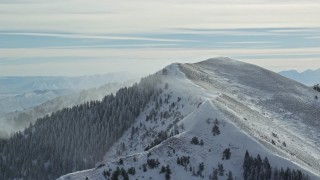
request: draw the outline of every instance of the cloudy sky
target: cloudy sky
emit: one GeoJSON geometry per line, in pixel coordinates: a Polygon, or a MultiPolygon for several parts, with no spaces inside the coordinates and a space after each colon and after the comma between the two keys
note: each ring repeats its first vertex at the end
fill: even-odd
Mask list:
{"type": "Polygon", "coordinates": [[[75,0],[0,0],[0,76],[25,75],[68,75],[101,74],[120,71],[143,72],[153,72],[172,62],[194,62],[217,56],[225,56],[259,65],[275,71],[291,69],[303,70],[320,68],[320,0],[314,0],[171,0],[75,0]]]}

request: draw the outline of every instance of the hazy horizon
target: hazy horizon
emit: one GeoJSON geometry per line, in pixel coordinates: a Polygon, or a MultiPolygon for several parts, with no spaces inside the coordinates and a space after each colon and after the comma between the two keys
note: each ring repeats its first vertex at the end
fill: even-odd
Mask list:
{"type": "Polygon", "coordinates": [[[0,76],[53,76],[74,76],[96,74],[102,74],[121,71],[151,73],[173,62],[187,63],[196,62],[215,57],[223,56],[258,65],[276,72],[293,69],[300,71],[320,68],[320,26],[318,18],[320,14],[320,3],[308,0],[288,0],[279,2],[274,0],[262,0],[226,1],[210,0],[201,2],[192,0],[156,1],[145,0],[116,2],[108,0],[104,1],[71,0],[63,1],[31,0],[27,2],[18,0],[5,0],[0,2],[0,76]]]}

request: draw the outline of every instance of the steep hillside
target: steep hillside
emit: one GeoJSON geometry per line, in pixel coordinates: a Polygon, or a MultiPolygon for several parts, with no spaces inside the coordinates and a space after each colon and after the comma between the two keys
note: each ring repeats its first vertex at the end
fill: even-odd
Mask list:
{"type": "Polygon", "coordinates": [[[311,88],[278,75],[275,73],[259,67],[226,58],[214,59],[198,63],[193,65],[189,64],[180,66],[183,71],[193,73],[186,73],[190,79],[194,82],[211,91],[217,91],[223,94],[216,99],[218,105],[224,109],[229,113],[238,117],[235,122],[244,129],[252,136],[264,143],[275,141],[273,147],[294,157],[298,161],[302,161],[318,171],[320,170],[320,154],[319,150],[320,144],[319,140],[320,128],[320,112],[318,108],[320,104],[319,100],[314,97],[319,93],[311,88]],[[278,135],[275,137],[271,134],[273,133],[278,135]],[[286,146],[281,145],[285,142],[286,146]]]}
{"type": "Polygon", "coordinates": [[[68,174],[59,179],[114,179],[118,178],[131,179],[215,179],[217,175],[220,179],[261,179],[279,179],[287,177],[302,179],[319,179],[320,172],[319,167],[319,141],[317,137],[319,124],[318,112],[308,108],[316,108],[320,104],[314,97],[317,92],[301,84],[259,67],[225,58],[217,58],[194,64],[174,64],[166,67],[162,72],[166,89],[152,102],[148,103],[147,107],[138,117],[135,122],[107,152],[103,161],[97,164],[97,168],[68,174]]]}

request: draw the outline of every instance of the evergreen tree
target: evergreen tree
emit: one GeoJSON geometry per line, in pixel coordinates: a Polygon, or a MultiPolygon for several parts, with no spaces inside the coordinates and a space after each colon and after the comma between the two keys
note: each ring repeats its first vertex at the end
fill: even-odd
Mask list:
{"type": "Polygon", "coordinates": [[[231,171],[229,171],[228,174],[227,180],[233,180],[233,176],[231,171]]]}
{"type": "Polygon", "coordinates": [[[265,157],[263,163],[265,175],[264,177],[266,180],[270,180],[272,175],[272,170],[267,157],[265,157]]]}
{"type": "Polygon", "coordinates": [[[135,167],[132,167],[128,169],[128,174],[135,175],[136,172],[135,167]]]}
{"type": "Polygon", "coordinates": [[[197,175],[202,176],[202,173],[204,169],[204,163],[203,162],[199,164],[198,168],[197,175]]]}
{"type": "Polygon", "coordinates": [[[177,164],[180,165],[181,163],[181,161],[179,157],[177,159],[177,164]]]}
{"type": "Polygon", "coordinates": [[[124,180],[129,180],[129,178],[128,174],[125,169],[121,168],[121,174],[124,180]]]}
{"type": "Polygon", "coordinates": [[[320,92],[320,85],[318,84],[317,84],[313,86],[313,89],[319,92],[320,92]]]}
{"type": "Polygon", "coordinates": [[[251,168],[250,170],[251,166],[250,168],[251,164],[250,157],[248,151],[246,151],[243,163],[243,176],[244,180],[247,180],[249,176],[251,173],[251,168]]]}
{"type": "Polygon", "coordinates": [[[229,160],[231,155],[230,148],[226,148],[223,152],[223,158],[221,159],[225,160],[223,159],[229,160]]]}
{"type": "Polygon", "coordinates": [[[169,165],[166,166],[166,171],[165,178],[166,180],[170,180],[171,179],[171,175],[172,173],[169,165]]]}
{"type": "Polygon", "coordinates": [[[218,163],[218,168],[219,176],[224,176],[224,169],[223,164],[218,163]]]}
{"type": "Polygon", "coordinates": [[[166,167],[164,166],[162,166],[160,172],[158,173],[162,174],[160,173],[165,173],[166,171],[166,167]]]}
{"type": "Polygon", "coordinates": [[[146,172],[147,170],[147,165],[145,163],[141,166],[143,167],[143,171],[146,172]]]}
{"type": "Polygon", "coordinates": [[[212,129],[212,132],[214,136],[221,134],[220,133],[219,126],[217,126],[216,123],[212,129]]]}
{"type": "Polygon", "coordinates": [[[210,180],[218,180],[218,170],[217,169],[213,169],[213,172],[211,176],[210,174],[210,180]]]}
{"type": "Polygon", "coordinates": [[[198,145],[199,143],[199,141],[197,137],[193,137],[191,141],[191,145],[192,144],[198,145]]]}

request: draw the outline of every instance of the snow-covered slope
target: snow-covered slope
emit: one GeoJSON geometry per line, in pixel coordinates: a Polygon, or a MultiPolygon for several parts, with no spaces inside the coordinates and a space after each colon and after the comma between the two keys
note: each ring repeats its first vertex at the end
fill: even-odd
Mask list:
{"type": "Polygon", "coordinates": [[[314,99],[316,92],[305,86],[259,67],[225,58],[217,58],[194,64],[173,64],[163,69],[165,88],[158,98],[151,102],[136,120],[135,124],[106,152],[105,159],[97,164],[97,168],[69,174],[61,177],[60,179],[110,179],[118,173],[124,177],[128,169],[130,179],[162,179],[170,177],[174,179],[206,179],[213,178],[213,170],[218,168],[220,173],[222,163],[224,171],[218,179],[226,179],[231,171],[233,179],[243,179],[243,171],[242,166],[246,150],[255,158],[258,154],[263,159],[267,157],[272,167],[281,168],[300,169],[312,179],[319,179],[320,172],[319,131],[319,112],[311,109],[319,107],[319,102],[314,99]],[[230,160],[222,155],[229,149],[231,153],[230,160]],[[177,162],[184,158],[184,163],[177,162]],[[216,133],[219,128],[220,134],[216,133]],[[195,136],[199,142],[195,141],[195,136]]]}

